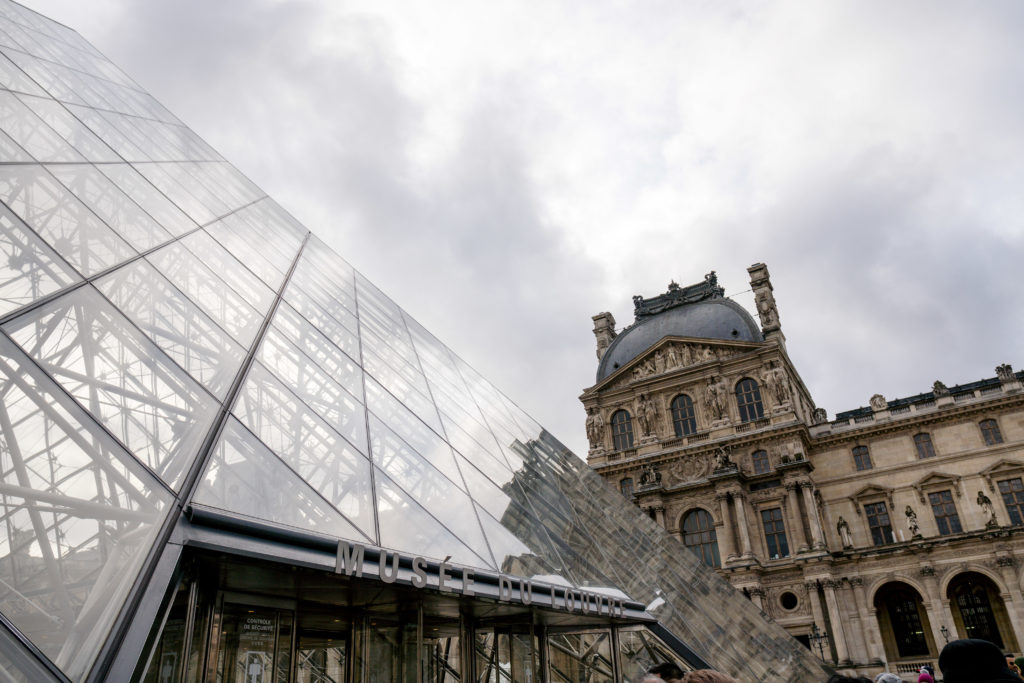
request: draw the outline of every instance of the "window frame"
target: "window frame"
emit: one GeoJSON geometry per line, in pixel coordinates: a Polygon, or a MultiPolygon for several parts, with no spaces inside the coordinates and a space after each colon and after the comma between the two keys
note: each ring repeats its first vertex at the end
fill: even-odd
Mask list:
{"type": "Polygon", "coordinates": [[[993,418],[988,418],[979,422],[979,426],[985,446],[991,446],[1004,443],[1000,428],[997,420],[993,418]]]}
{"type": "Polygon", "coordinates": [[[870,451],[868,447],[864,445],[853,446],[851,451],[856,469],[858,471],[864,471],[873,469],[873,462],[871,458],[870,451]]]}
{"type": "Polygon", "coordinates": [[[772,469],[768,452],[763,449],[758,449],[752,453],[751,457],[754,471],[754,474],[763,474],[770,473],[772,469]]]}
{"type": "Polygon", "coordinates": [[[620,489],[620,493],[626,498],[631,500],[634,492],[634,481],[632,477],[625,477],[619,481],[620,489]]]}
{"type": "Polygon", "coordinates": [[[953,497],[953,493],[950,489],[928,492],[928,502],[931,507],[937,526],[939,535],[944,536],[962,533],[963,529],[953,497]]]}
{"type": "Polygon", "coordinates": [[[734,393],[741,423],[752,422],[764,417],[763,403],[758,383],[753,378],[744,377],[735,384],[734,393]]]}
{"type": "Polygon", "coordinates": [[[929,432],[921,432],[914,435],[913,439],[915,447],[919,460],[933,458],[937,456],[931,436],[929,432]]]}
{"type": "Polygon", "coordinates": [[[762,525],[766,546],[768,560],[776,560],[790,557],[790,551],[785,528],[785,524],[781,506],[766,508],[760,510],[762,525]]]}
{"type": "Polygon", "coordinates": [[[693,508],[685,513],[680,524],[680,533],[682,537],[683,545],[696,554],[708,566],[714,568],[721,568],[721,563],[714,518],[708,511],[702,508],[693,508]],[[691,519],[695,521],[696,529],[687,529],[687,525],[691,519]],[[687,542],[694,539],[694,543],[687,542]]]}
{"type": "Polygon", "coordinates": [[[1003,501],[1012,526],[1019,526],[1024,524],[1024,479],[1019,476],[1008,479],[1001,480],[997,482],[997,488],[1003,501]],[[1015,488],[1012,486],[1015,481],[1019,486],[1015,488]],[[1003,484],[1007,485],[1005,491],[1003,484]]]}
{"type": "Polygon", "coordinates": [[[697,429],[695,415],[695,410],[692,398],[685,393],[681,393],[671,400],[670,407],[673,423],[674,432],[677,437],[687,436],[696,433],[697,429]]]}
{"type": "Polygon", "coordinates": [[[885,500],[865,503],[862,506],[873,546],[882,546],[892,544],[896,542],[892,526],[891,515],[885,500]],[[885,540],[887,532],[889,540],[885,540]]]}
{"type": "Polygon", "coordinates": [[[618,451],[627,450],[634,447],[634,439],[632,425],[632,418],[627,409],[619,409],[612,414],[610,422],[612,431],[613,443],[613,450],[618,451]]]}

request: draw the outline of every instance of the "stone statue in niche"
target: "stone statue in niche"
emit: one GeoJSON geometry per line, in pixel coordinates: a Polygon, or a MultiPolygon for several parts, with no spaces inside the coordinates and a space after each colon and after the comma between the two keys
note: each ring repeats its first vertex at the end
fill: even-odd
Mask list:
{"type": "Polygon", "coordinates": [[[881,394],[875,394],[870,398],[869,403],[872,410],[877,412],[878,411],[886,410],[888,406],[887,401],[881,394]]]}
{"type": "Polygon", "coordinates": [[[936,380],[933,384],[933,393],[936,398],[948,396],[950,392],[946,385],[942,381],[936,380]]]}
{"type": "Polygon", "coordinates": [[[601,448],[602,444],[603,430],[603,425],[600,417],[599,412],[595,407],[588,410],[588,415],[586,419],[586,431],[591,450],[595,450],[601,448]]]}
{"type": "Polygon", "coordinates": [[[913,509],[910,505],[907,505],[905,509],[905,514],[907,521],[907,525],[913,539],[921,538],[922,536],[920,532],[919,524],[916,512],[913,509]]]}
{"type": "Polygon", "coordinates": [[[761,321],[762,329],[765,330],[778,327],[779,322],[778,318],[778,314],[774,298],[768,289],[761,289],[756,295],[755,300],[758,313],[761,321]]]}
{"type": "Polygon", "coordinates": [[[837,522],[837,530],[841,538],[842,546],[844,549],[853,547],[852,538],[850,532],[849,525],[841,515],[837,522]]]}
{"type": "Polygon", "coordinates": [[[704,403],[707,414],[711,416],[712,421],[727,420],[727,414],[726,397],[728,390],[722,377],[709,377],[707,383],[704,396],[704,403]]]}
{"type": "Polygon", "coordinates": [[[776,406],[781,406],[790,404],[791,400],[791,396],[788,376],[785,370],[777,365],[779,364],[773,361],[766,369],[762,375],[762,379],[768,392],[776,406]]]}
{"type": "Polygon", "coordinates": [[[817,408],[813,411],[812,424],[814,425],[825,424],[828,420],[827,413],[826,409],[822,408],[817,408]]]}
{"type": "Polygon", "coordinates": [[[657,373],[661,373],[665,372],[666,368],[665,352],[664,349],[658,349],[655,353],[654,359],[657,373]]]}
{"type": "Polygon", "coordinates": [[[995,371],[999,380],[1003,382],[1010,382],[1015,380],[1016,378],[1011,365],[1005,363],[996,367],[995,371]]]}
{"type": "Polygon", "coordinates": [[[668,368],[671,369],[677,368],[679,365],[679,359],[677,353],[675,344],[671,344],[668,346],[666,362],[668,368]]]}
{"type": "Polygon", "coordinates": [[[981,508],[987,519],[985,526],[987,529],[998,527],[998,523],[996,519],[996,515],[994,507],[990,498],[981,491],[979,491],[976,502],[981,508]]]}
{"type": "Polygon", "coordinates": [[[639,398],[638,413],[638,419],[640,423],[641,431],[643,435],[653,435],[656,429],[657,411],[656,406],[653,401],[646,396],[641,394],[639,398]]]}

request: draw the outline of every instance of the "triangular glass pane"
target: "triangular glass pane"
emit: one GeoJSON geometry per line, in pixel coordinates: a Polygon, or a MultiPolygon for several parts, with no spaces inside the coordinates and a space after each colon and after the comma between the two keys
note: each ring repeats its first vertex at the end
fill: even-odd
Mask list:
{"type": "Polygon", "coordinates": [[[375,467],[374,472],[380,531],[380,545],[386,548],[441,560],[446,555],[450,555],[453,563],[474,567],[496,569],[491,562],[481,558],[459,540],[454,534],[426,512],[383,472],[375,467]]]}
{"type": "Polygon", "coordinates": [[[77,268],[83,275],[91,275],[124,261],[137,253],[132,248],[63,187],[60,183],[40,165],[0,165],[0,198],[66,260],[77,268]]]}
{"type": "Polygon", "coordinates": [[[0,336],[0,516],[0,611],[74,681],[83,678],[103,643],[155,538],[172,497],[133,457],[124,451],[10,342],[0,336]]]}
{"type": "Polygon", "coordinates": [[[358,349],[355,355],[347,353],[300,315],[286,302],[281,302],[276,311],[272,323],[272,329],[314,361],[358,400],[362,401],[363,391],[362,372],[354,359],[358,357],[358,349]]]}
{"type": "Polygon", "coordinates": [[[4,330],[73,396],[172,488],[178,487],[193,460],[215,413],[216,404],[212,397],[135,328],[90,286],[86,285],[4,325],[4,330]]]}
{"type": "Polygon", "coordinates": [[[180,242],[175,242],[159,249],[146,257],[157,269],[246,349],[250,346],[262,322],[262,316],[237,293],[223,282],[219,277],[180,242]]]}
{"type": "Polygon", "coordinates": [[[71,112],[119,155],[123,159],[130,162],[138,162],[149,161],[149,157],[133,142],[122,132],[115,127],[99,112],[89,107],[65,103],[71,112]]]}
{"type": "Polygon", "coordinates": [[[197,224],[192,220],[128,164],[105,164],[97,166],[99,170],[171,234],[177,236],[196,228],[197,224]]]}
{"type": "Polygon", "coordinates": [[[180,171],[174,175],[170,172],[177,164],[137,164],[134,168],[198,224],[204,225],[227,213],[222,204],[218,203],[221,209],[221,213],[217,213],[206,206],[183,186],[175,177],[181,175],[180,171]]]}
{"type": "MultiPolygon", "coordinates": [[[[366,445],[366,418],[364,405],[332,378],[332,373],[328,373],[285,338],[277,329],[272,327],[265,335],[257,356],[260,362],[333,428],[364,453],[368,453],[366,445]]],[[[356,364],[350,361],[346,369],[356,385],[361,389],[361,374],[356,364]]]]}
{"type": "Polygon", "coordinates": [[[8,313],[80,279],[79,275],[54,253],[50,247],[4,206],[0,205],[0,315],[8,313]]]}
{"type": "Polygon", "coordinates": [[[392,481],[410,495],[430,514],[445,526],[478,555],[485,558],[491,558],[470,498],[465,492],[460,478],[455,482],[443,475],[372,415],[369,423],[374,463],[386,472],[392,481]]]}
{"type": "Polygon", "coordinates": [[[355,315],[336,302],[332,303],[332,308],[326,308],[317,303],[302,289],[297,287],[293,279],[286,288],[283,298],[291,307],[339,348],[353,358],[359,358],[359,343],[357,333],[358,325],[355,315]]]}
{"type": "Polygon", "coordinates": [[[232,411],[252,432],[328,501],[368,535],[372,537],[373,521],[369,460],[314,413],[259,363],[254,362],[232,411]]]}
{"type": "Polygon", "coordinates": [[[283,283],[287,268],[297,252],[297,248],[289,253],[279,249],[280,245],[275,244],[266,236],[249,229],[232,214],[206,227],[205,230],[220,244],[243,263],[272,290],[277,291],[283,283]],[[268,259],[266,255],[276,256],[276,263],[268,259]],[[277,266],[284,261],[284,270],[277,266]]]}
{"type": "MultiPolygon", "coordinates": [[[[393,412],[391,406],[402,405],[402,412],[411,411],[421,421],[425,423],[436,432],[440,433],[442,428],[435,404],[427,397],[412,387],[385,364],[378,364],[373,367],[379,373],[379,381],[370,381],[370,374],[366,373],[367,381],[366,387],[368,404],[380,414],[393,412]]],[[[364,352],[364,359],[370,354],[364,352]]]]}
{"type": "Polygon", "coordinates": [[[141,259],[96,281],[97,288],[113,301],[142,331],[215,396],[223,398],[245,356],[245,350],[145,260],[141,259]]]}
{"type": "Polygon", "coordinates": [[[189,250],[261,314],[266,314],[275,298],[275,293],[234,256],[226,250],[203,229],[181,238],[180,242],[186,246],[189,250]]]}
{"type": "Polygon", "coordinates": [[[30,109],[14,94],[0,89],[0,128],[38,161],[84,161],[83,157],[30,109]]]}
{"type": "Polygon", "coordinates": [[[109,162],[117,162],[121,160],[116,154],[81,122],[76,119],[66,108],[57,102],[46,98],[23,95],[19,95],[19,99],[47,124],[81,155],[90,161],[109,162]]]}
{"type": "Polygon", "coordinates": [[[138,251],[147,250],[171,239],[171,235],[91,164],[48,164],[47,169],[79,199],[138,251]]]}
{"type": "Polygon", "coordinates": [[[196,503],[262,520],[351,540],[374,542],[372,537],[363,533],[319,495],[293,471],[280,460],[258,439],[232,418],[229,418],[192,500],[196,503]]]}
{"type": "Polygon", "coordinates": [[[44,96],[45,92],[36,84],[19,68],[5,56],[0,53],[0,86],[9,90],[34,95],[44,96]]]}

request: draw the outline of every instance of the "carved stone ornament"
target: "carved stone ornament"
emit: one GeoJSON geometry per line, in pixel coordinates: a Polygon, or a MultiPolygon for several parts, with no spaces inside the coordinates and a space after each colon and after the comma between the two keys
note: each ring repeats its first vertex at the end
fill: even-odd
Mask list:
{"type": "Polygon", "coordinates": [[[682,457],[664,471],[669,484],[680,484],[693,482],[705,478],[709,472],[710,460],[706,454],[695,454],[682,457]]]}
{"type": "Polygon", "coordinates": [[[586,420],[586,432],[591,450],[597,450],[601,448],[603,444],[603,423],[598,408],[590,408],[586,420]]]}
{"type": "Polygon", "coordinates": [[[869,403],[870,406],[873,411],[881,411],[887,409],[887,401],[883,395],[879,394],[875,394],[870,398],[869,403]]]}
{"type": "Polygon", "coordinates": [[[840,516],[837,523],[837,530],[840,535],[843,549],[853,548],[852,538],[849,529],[849,525],[842,516],[840,516]]]}
{"type": "Polygon", "coordinates": [[[995,510],[991,500],[983,491],[979,491],[976,501],[981,508],[984,514],[987,518],[985,528],[989,529],[998,527],[995,510]]]}
{"type": "Polygon", "coordinates": [[[998,557],[996,561],[997,566],[1002,567],[1013,567],[1015,563],[1013,557],[998,557]]]}
{"type": "Polygon", "coordinates": [[[913,539],[923,538],[920,532],[918,519],[916,513],[910,505],[907,505],[905,509],[905,514],[907,521],[908,528],[913,539]]]}
{"type": "Polygon", "coordinates": [[[812,425],[819,425],[828,422],[828,418],[826,409],[822,408],[814,408],[812,420],[812,425]]]}
{"type": "Polygon", "coordinates": [[[777,362],[770,363],[762,374],[762,378],[766,391],[771,398],[775,406],[791,405],[791,390],[789,378],[786,372],[783,368],[779,367],[777,362]]]}
{"type": "Polygon", "coordinates": [[[761,323],[762,331],[770,331],[779,328],[779,318],[776,303],[773,295],[770,289],[766,287],[764,288],[759,288],[755,295],[755,304],[761,323]]]}
{"type": "Polygon", "coordinates": [[[704,406],[707,414],[711,417],[712,421],[728,420],[727,406],[728,388],[723,378],[719,377],[708,377],[707,384],[704,394],[704,406]]]}
{"type": "Polygon", "coordinates": [[[635,318],[639,320],[662,312],[681,305],[711,299],[722,298],[724,294],[724,288],[718,285],[716,271],[712,271],[706,275],[703,282],[683,287],[673,281],[668,284],[668,292],[648,299],[638,295],[633,297],[635,318]]]}
{"type": "Polygon", "coordinates": [[[656,468],[650,464],[642,466],[639,484],[642,487],[651,487],[660,485],[662,477],[656,468]]]}
{"type": "Polygon", "coordinates": [[[1012,366],[1009,364],[1004,363],[996,367],[995,370],[998,379],[1003,382],[1010,382],[1015,381],[1016,378],[1014,374],[1012,366]]]}
{"type": "Polygon", "coordinates": [[[948,396],[950,392],[946,385],[942,381],[936,380],[933,384],[933,393],[936,398],[948,396]]]}
{"type": "Polygon", "coordinates": [[[738,469],[731,459],[729,450],[727,446],[720,446],[715,453],[715,458],[714,471],[717,472],[738,469]]]}
{"type": "Polygon", "coordinates": [[[653,435],[657,429],[657,408],[655,402],[643,394],[639,397],[637,414],[638,420],[642,435],[647,436],[653,435]]]}
{"type": "Polygon", "coordinates": [[[936,572],[934,567],[930,566],[924,566],[919,569],[919,574],[924,577],[930,577],[935,576],[936,572]]]}

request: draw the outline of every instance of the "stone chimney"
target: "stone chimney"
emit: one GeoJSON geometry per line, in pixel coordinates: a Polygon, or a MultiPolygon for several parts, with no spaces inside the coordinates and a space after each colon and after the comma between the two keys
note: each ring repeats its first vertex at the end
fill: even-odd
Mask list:
{"type": "Polygon", "coordinates": [[[785,337],[781,330],[781,326],[768,270],[766,265],[758,262],[747,269],[750,276],[750,283],[755,299],[755,304],[761,324],[762,332],[766,340],[776,340],[781,347],[785,349],[785,337]]]}
{"type": "Polygon", "coordinates": [[[612,314],[608,312],[602,312],[592,317],[594,323],[594,327],[593,331],[597,342],[597,358],[600,361],[608,347],[616,336],[615,327],[615,320],[612,314]]]}

